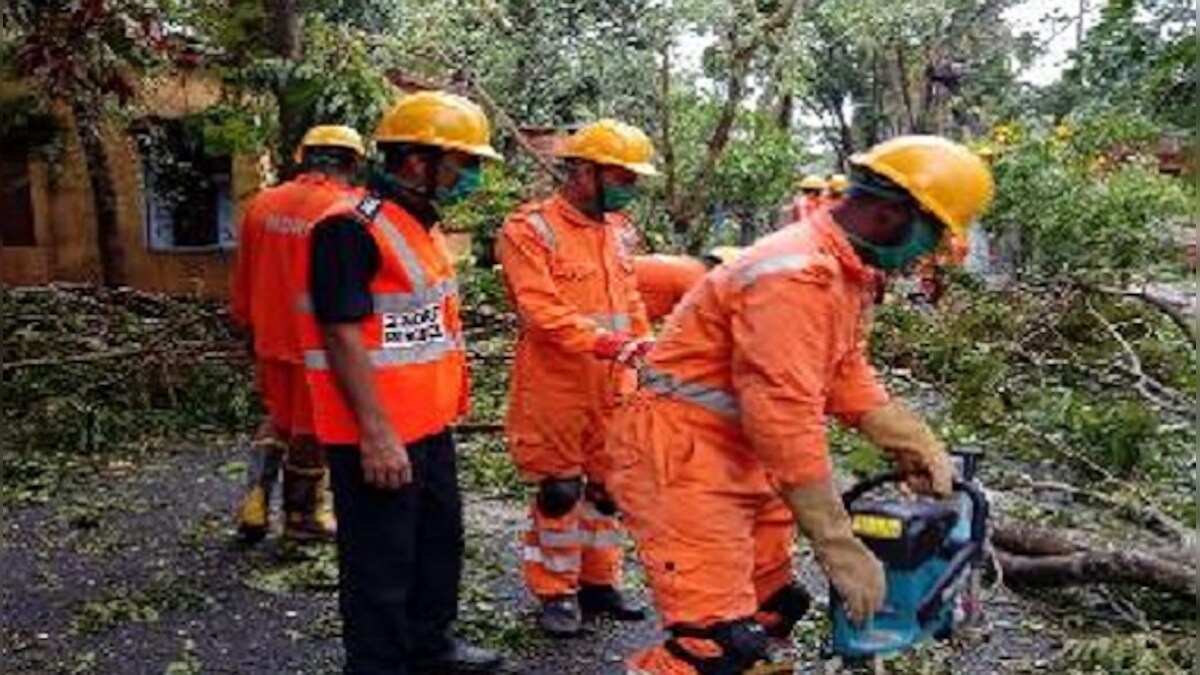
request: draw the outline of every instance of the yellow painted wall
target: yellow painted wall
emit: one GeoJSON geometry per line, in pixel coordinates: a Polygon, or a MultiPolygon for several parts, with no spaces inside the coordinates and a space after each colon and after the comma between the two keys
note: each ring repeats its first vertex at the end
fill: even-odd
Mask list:
{"type": "MultiPolygon", "coordinates": [[[[31,160],[31,187],[38,247],[0,249],[0,279],[9,284],[42,284],[51,281],[97,282],[101,279],[94,202],[83,153],[70,114],[64,110],[58,113],[63,122],[63,152],[53,168],[38,160],[31,160]]],[[[226,295],[233,251],[191,252],[151,252],[148,246],[145,221],[144,177],[135,139],[114,126],[104,134],[110,172],[117,197],[118,226],[125,254],[126,276],[131,286],[144,290],[173,293],[193,293],[218,297],[226,295]]],[[[169,119],[199,112],[218,101],[221,93],[219,80],[202,72],[191,71],[146,80],[139,91],[139,106],[149,114],[169,119]]],[[[270,165],[258,156],[241,156],[233,158],[232,187],[239,218],[247,200],[263,183],[270,165]]],[[[15,90],[11,86],[0,90],[0,96],[15,90]]]]}

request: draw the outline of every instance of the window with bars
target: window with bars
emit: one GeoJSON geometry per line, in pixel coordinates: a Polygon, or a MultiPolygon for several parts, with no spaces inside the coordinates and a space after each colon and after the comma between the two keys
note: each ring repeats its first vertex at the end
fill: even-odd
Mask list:
{"type": "Polygon", "coordinates": [[[210,154],[204,149],[203,139],[190,131],[181,121],[150,118],[139,123],[136,132],[141,152],[145,191],[144,219],[147,245],[152,251],[177,252],[216,250],[233,247],[235,241],[235,222],[232,186],[232,158],[227,154],[210,154]]]}

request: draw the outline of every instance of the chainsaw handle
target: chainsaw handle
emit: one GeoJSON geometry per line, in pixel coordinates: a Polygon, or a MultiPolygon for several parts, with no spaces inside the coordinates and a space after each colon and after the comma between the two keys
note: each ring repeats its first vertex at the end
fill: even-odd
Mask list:
{"type": "MultiPolygon", "coordinates": [[[[965,493],[973,503],[971,529],[971,539],[978,542],[982,542],[985,536],[985,529],[988,516],[988,503],[980,487],[972,482],[956,479],[952,483],[952,490],[956,493],[965,493]]],[[[876,475],[859,482],[843,493],[842,497],[844,506],[847,510],[859,499],[868,493],[885,485],[902,482],[905,477],[902,473],[893,471],[876,475]]]]}

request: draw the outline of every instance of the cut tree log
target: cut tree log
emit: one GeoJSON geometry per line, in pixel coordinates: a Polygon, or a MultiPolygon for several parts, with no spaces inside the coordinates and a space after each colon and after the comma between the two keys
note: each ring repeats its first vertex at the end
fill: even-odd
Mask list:
{"type": "Polygon", "coordinates": [[[1195,550],[1184,546],[1160,549],[1150,549],[1129,547],[1117,550],[1097,542],[1087,534],[1072,530],[1057,530],[1026,523],[1005,522],[994,526],[991,535],[994,554],[1003,574],[1006,583],[1014,587],[1047,587],[1084,585],[1102,583],[1128,584],[1157,589],[1177,595],[1200,600],[1200,578],[1197,574],[1197,559],[1195,550]]]}

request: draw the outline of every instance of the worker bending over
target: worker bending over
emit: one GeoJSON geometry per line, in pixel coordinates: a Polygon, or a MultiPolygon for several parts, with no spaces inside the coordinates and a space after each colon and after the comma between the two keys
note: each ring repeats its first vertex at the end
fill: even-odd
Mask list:
{"type": "Polygon", "coordinates": [[[438,207],[459,201],[480,186],[481,160],[500,158],[490,144],[490,125],[481,108],[459,96],[430,91],[404,96],[383,117],[374,136],[383,167],[369,178],[367,191],[330,209],[311,231],[308,293],[300,299],[306,365],[317,436],[327,450],[338,522],[339,601],[347,674],[490,672],[500,664],[500,656],[457,640],[451,629],[457,615],[464,546],[462,505],[451,424],[468,410],[466,357],[455,268],[439,228],[438,207]]]}
{"type": "Polygon", "coordinates": [[[332,540],[336,525],[326,497],[325,459],[313,435],[311,406],[305,378],[300,335],[290,299],[296,298],[307,284],[307,233],[317,218],[341,198],[353,192],[352,181],[359,171],[365,148],[357,131],[346,126],[315,126],[306,133],[295,153],[300,172],[294,179],[261,192],[250,202],[240,228],[231,295],[233,317],[251,331],[257,384],[268,417],[252,442],[247,491],[236,514],[239,534],[248,542],[259,542],[269,530],[269,506],[280,463],[285,461],[283,487],[284,537],[295,541],[332,540]]]}
{"type": "Polygon", "coordinates": [[[909,136],[885,142],[853,158],[850,195],[841,204],[764,238],[733,262],[709,273],[674,314],[640,372],[640,393],[616,415],[609,444],[607,483],[638,546],[669,639],[631,657],[630,673],[735,674],[764,658],[770,636],[786,637],[810,603],[793,574],[794,526],[805,534],[832,586],[856,620],[864,620],[880,607],[885,591],[882,565],[852,533],[848,516],[835,489],[826,436],[825,416],[833,415],[882,449],[920,492],[946,496],[951,489],[952,463],[925,423],[884,391],[864,352],[870,269],[898,269],[934,251],[948,231],[965,231],[991,200],[994,185],[988,168],[964,147],[939,137],[909,136]]]}
{"type": "Polygon", "coordinates": [[[509,450],[522,477],[538,487],[531,505],[531,529],[523,534],[523,572],[528,589],[541,601],[538,624],[550,636],[573,636],[581,630],[582,614],[604,614],[622,620],[641,620],[645,611],[619,593],[622,553],[615,510],[594,467],[604,448],[608,420],[614,408],[636,386],[632,367],[649,346],[649,324],[636,288],[629,232],[633,225],[623,211],[637,195],[639,176],[654,175],[652,144],[642,131],[617,121],[603,120],[587,125],[563,141],[557,153],[565,162],[566,180],[551,198],[522,205],[505,221],[496,248],[507,290],[520,318],[511,376],[506,431],[509,450]]]}

